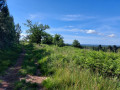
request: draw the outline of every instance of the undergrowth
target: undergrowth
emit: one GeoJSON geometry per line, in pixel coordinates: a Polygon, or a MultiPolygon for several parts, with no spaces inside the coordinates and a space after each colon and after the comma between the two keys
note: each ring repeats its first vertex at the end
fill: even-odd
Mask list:
{"type": "Polygon", "coordinates": [[[0,50],[0,74],[4,74],[4,71],[7,69],[9,69],[7,68],[15,64],[17,59],[20,54],[22,50],[22,45],[19,45],[11,48],[10,48],[2,50],[0,50]]]}
{"type": "Polygon", "coordinates": [[[30,44],[32,45],[26,45],[26,56],[25,61],[20,71],[21,75],[23,75],[24,76],[28,74],[35,75],[38,70],[42,73],[39,75],[43,75],[48,77],[48,79],[43,82],[43,85],[49,90],[119,90],[120,88],[120,83],[119,79],[120,73],[120,65],[119,67],[120,61],[120,57],[119,53],[112,53],[108,52],[96,51],[81,49],[75,48],[68,46],[63,47],[59,47],[51,45],[50,46],[46,45],[43,45],[39,46],[35,44],[34,45],[30,44]]]}

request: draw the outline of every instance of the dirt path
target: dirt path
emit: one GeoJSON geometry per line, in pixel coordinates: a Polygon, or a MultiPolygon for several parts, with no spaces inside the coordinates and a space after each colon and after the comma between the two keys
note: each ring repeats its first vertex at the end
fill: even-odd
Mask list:
{"type": "Polygon", "coordinates": [[[14,83],[17,81],[21,81],[19,80],[25,79],[26,81],[27,82],[36,83],[40,86],[38,86],[38,90],[45,90],[45,89],[41,84],[46,78],[47,77],[38,76],[34,76],[28,75],[25,77],[19,77],[21,76],[17,74],[19,74],[19,70],[23,67],[21,67],[24,59],[25,54],[25,50],[23,48],[23,51],[20,55],[16,63],[13,67],[11,67],[7,70],[5,75],[4,76],[0,76],[0,80],[2,80],[2,82],[0,84],[0,90],[13,90],[14,86],[14,83]]]}
{"type": "Polygon", "coordinates": [[[18,74],[20,69],[21,69],[22,64],[24,59],[25,54],[25,50],[23,48],[23,51],[20,55],[18,59],[16,64],[12,67],[7,70],[5,75],[0,78],[2,81],[2,83],[0,85],[0,90],[13,90],[14,86],[14,82],[18,81],[20,77],[18,74]]]}

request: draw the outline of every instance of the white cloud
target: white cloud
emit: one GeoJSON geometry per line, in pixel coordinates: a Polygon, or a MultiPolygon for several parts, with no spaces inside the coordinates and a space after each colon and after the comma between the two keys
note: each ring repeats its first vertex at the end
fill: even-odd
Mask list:
{"type": "Polygon", "coordinates": [[[115,34],[111,34],[109,35],[107,36],[109,37],[115,37],[115,34]]]}
{"type": "Polygon", "coordinates": [[[38,19],[36,20],[40,20],[44,19],[44,16],[42,14],[31,14],[27,17],[32,20],[38,19]]]}
{"type": "Polygon", "coordinates": [[[52,28],[48,31],[60,31],[58,32],[65,31],[74,32],[79,33],[80,32],[90,34],[97,34],[97,31],[95,30],[90,29],[86,30],[75,28],[52,28]]]}
{"type": "Polygon", "coordinates": [[[80,30],[80,32],[83,32],[89,34],[98,34],[96,30],[88,29],[90,30],[80,30]]]}
{"type": "Polygon", "coordinates": [[[65,28],[73,28],[75,26],[65,26],[65,28]]]}
{"type": "Polygon", "coordinates": [[[98,33],[94,30],[86,30],[86,33],[91,34],[98,33]]]}
{"type": "Polygon", "coordinates": [[[66,15],[62,16],[61,20],[64,21],[78,21],[91,19],[97,18],[92,16],[87,16],[79,14],[69,14],[71,15],[66,15]]]}
{"type": "Polygon", "coordinates": [[[47,31],[47,32],[52,33],[58,33],[65,32],[70,33],[71,32],[75,34],[73,35],[80,35],[78,34],[83,33],[90,34],[97,35],[104,38],[110,37],[114,37],[117,35],[113,34],[106,33],[102,31],[100,32],[96,30],[92,29],[87,29],[89,30],[84,29],[74,28],[65,28],[61,27],[59,28],[52,28],[48,30],[47,31]]]}
{"type": "Polygon", "coordinates": [[[38,17],[39,16],[35,14],[30,14],[29,16],[31,20],[32,18],[32,20],[38,17]]]}

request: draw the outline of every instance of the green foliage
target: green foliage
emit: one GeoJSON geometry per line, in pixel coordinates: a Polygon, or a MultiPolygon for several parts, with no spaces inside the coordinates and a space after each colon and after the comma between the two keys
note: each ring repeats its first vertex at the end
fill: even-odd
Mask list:
{"type": "Polygon", "coordinates": [[[1,0],[0,5],[0,49],[5,49],[3,48],[11,47],[18,42],[17,35],[18,37],[16,30],[15,31],[15,26],[13,17],[9,14],[9,12],[6,2],[6,0],[1,0]]]}
{"type": "Polygon", "coordinates": [[[36,24],[38,23],[32,24],[32,21],[28,20],[27,19],[27,24],[25,24],[28,28],[29,26],[29,30],[26,32],[29,34],[28,38],[29,36],[29,40],[30,42],[40,44],[41,42],[41,40],[44,34],[45,30],[51,28],[47,25],[40,24],[36,24]]]}
{"type": "Polygon", "coordinates": [[[118,47],[115,45],[113,47],[113,52],[117,52],[118,47]]]}
{"type": "Polygon", "coordinates": [[[0,0],[0,10],[6,5],[5,2],[5,0],[0,0]]]}
{"type": "Polygon", "coordinates": [[[59,48],[60,47],[63,47],[64,46],[64,42],[63,39],[60,39],[58,43],[59,48]]]}
{"type": "Polygon", "coordinates": [[[37,89],[38,85],[35,83],[26,82],[25,80],[20,80],[22,81],[19,81],[15,83],[15,87],[14,90],[38,90],[38,87],[37,89]]]}
{"type": "Polygon", "coordinates": [[[105,78],[97,74],[92,73],[88,70],[81,70],[77,68],[60,68],[62,69],[58,69],[55,75],[54,75],[50,78],[49,78],[43,82],[43,85],[49,90],[113,90],[120,89],[120,87],[118,86],[120,83],[120,82],[118,82],[116,78],[105,78]]]}
{"type": "Polygon", "coordinates": [[[0,74],[1,74],[10,66],[15,64],[18,57],[21,51],[21,47],[19,44],[19,46],[9,49],[4,50],[0,50],[0,74]]]}
{"type": "Polygon", "coordinates": [[[35,71],[40,70],[41,74],[40,75],[50,76],[49,77],[49,78],[43,82],[43,84],[47,89],[52,90],[69,90],[73,89],[79,90],[83,89],[88,90],[86,89],[92,90],[96,88],[98,90],[106,90],[110,89],[111,90],[115,90],[120,89],[119,85],[120,83],[119,79],[120,73],[120,65],[119,67],[120,61],[120,57],[119,53],[113,53],[107,52],[107,53],[100,51],[95,51],[82,49],[78,49],[70,46],[61,47],[57,47],[52,45],[51,46],[45,45],[40,46],[36,45],[29,47],[31,46],[27,45],[26,50],[29,50],[29,55],[27,52],[27,55],[31,58],[27,58],[27,59],[29,62],[24,63],[23,68],[22,68],[25,72],[25,74],[31,74],[33,75],[37,73],[33,72],[33,71],[29,72],[29,69],[25,67],[37,67],[36,70],[34,68],[34,72],[35,71]],[[35,65],[32,64],[34,63],[35,65]],[[37,62],[37,66],[36,64],[37,62]]]}
{"type": "Polygon", "coordinates": [[[20,44],[19,43],[20,37],[21,32],[22,34],[21,27],[18,23],[17,25],[15,25],[16,37],[16,43],[20,44]]]}
{"type": "Polygon", "coordinates": [[[25,58],[23,63],[24,63],[21,70],[19,71],[22,76],[26,76],[27,74],[34,75],[36,72],[37,68],[35,64],[35,59],[32,57],[34,57],[34,53],[32,53],[33,51],[32,52],[33,48],[33,46],[34,45],[30,44],[23,47],[26,49],[26,53],[25,58]]]}
{"type": "Polygon", "coordinates": [[[44,32],[43,37],[42,44],[49,44],[47,45],[53,44],[53,39],[52,35],[48,34],[49,33],[44,32]]]}
{"type": "MultiPolygon", "coordinates": [[[[41,59],[45,57],[51,53],[45,50],[46,49],[35,50],[35,49],[32,44],[27,44],[25,47],[26,51],[26,55],[25,58],[23,66],[22,64],[22,69],[20,70],[20,74],[24,76],[28,75],[26,74],[34,75],[38,72],[36,71],[40,69],[38,68],[43,68],[44,70],[44,65],[45,66],[46,66],[45,62],[42,66],[39,65],[38,67],[37,64],[40,63],[36,61],[39,59],[41,59]]],[[[41,72],[45,74],[46,73],[47,73],[47,71],[46,67],[45,67],[46,71],[46,72],[43,70],[40,70],[41,72]]]]}
{"type": "Polygon", "coordinates": [[[112,51],[112,46],[108,46],[108,51],[112,52],[110,51],[112,51]]]}
{"type": "Polygon", "coordinates": [[[60,36],[62,35],[57,34],[56,33],[53,39],[54,46],[55,45],[56,45],[60,47],[64,46],[64,42],[62,37],[60,36]]]}
{"type": "Polygon", "coordinates": [[[81,46],[78,40],[74,40],[72,45],[73,47],[77,47],[80,48],[81,46]]]}
{"type": "Polygon", "coordinates": [[[106,52],[115,52],[115,53],[119,52],[120,47],[119,47],[115,45],[111,46],[110,45],[108,46],[107,46],[103,45],[105,46],[99,45],[100,46],[95,45],[97,46],[82,46],[82,48],[87,49],[98,51],[101,51],[99,50],[106,52]]]}
{"type": "Polygon", "coordinates": [[[102,46],[100,44],[98,47],[98,50],[102,50],[102,46]]]}

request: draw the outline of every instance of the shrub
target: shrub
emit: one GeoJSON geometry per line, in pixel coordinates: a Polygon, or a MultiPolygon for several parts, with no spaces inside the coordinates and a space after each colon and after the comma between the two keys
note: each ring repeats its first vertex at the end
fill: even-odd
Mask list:
{"type": "Polygon", "coordinates": [[[62,35],[57,34],[56,33],[53,39],[54,46],[55,45],[56,45],[60,47],[64,46],[64,42],[62,37],[60,36],[62,35]]]}
{"type": "Polygon", "coordinates": [[[77,47],[80,48],[81,46],[78,40],[74,40],[72,45],[73,47],[77,47]]]}

